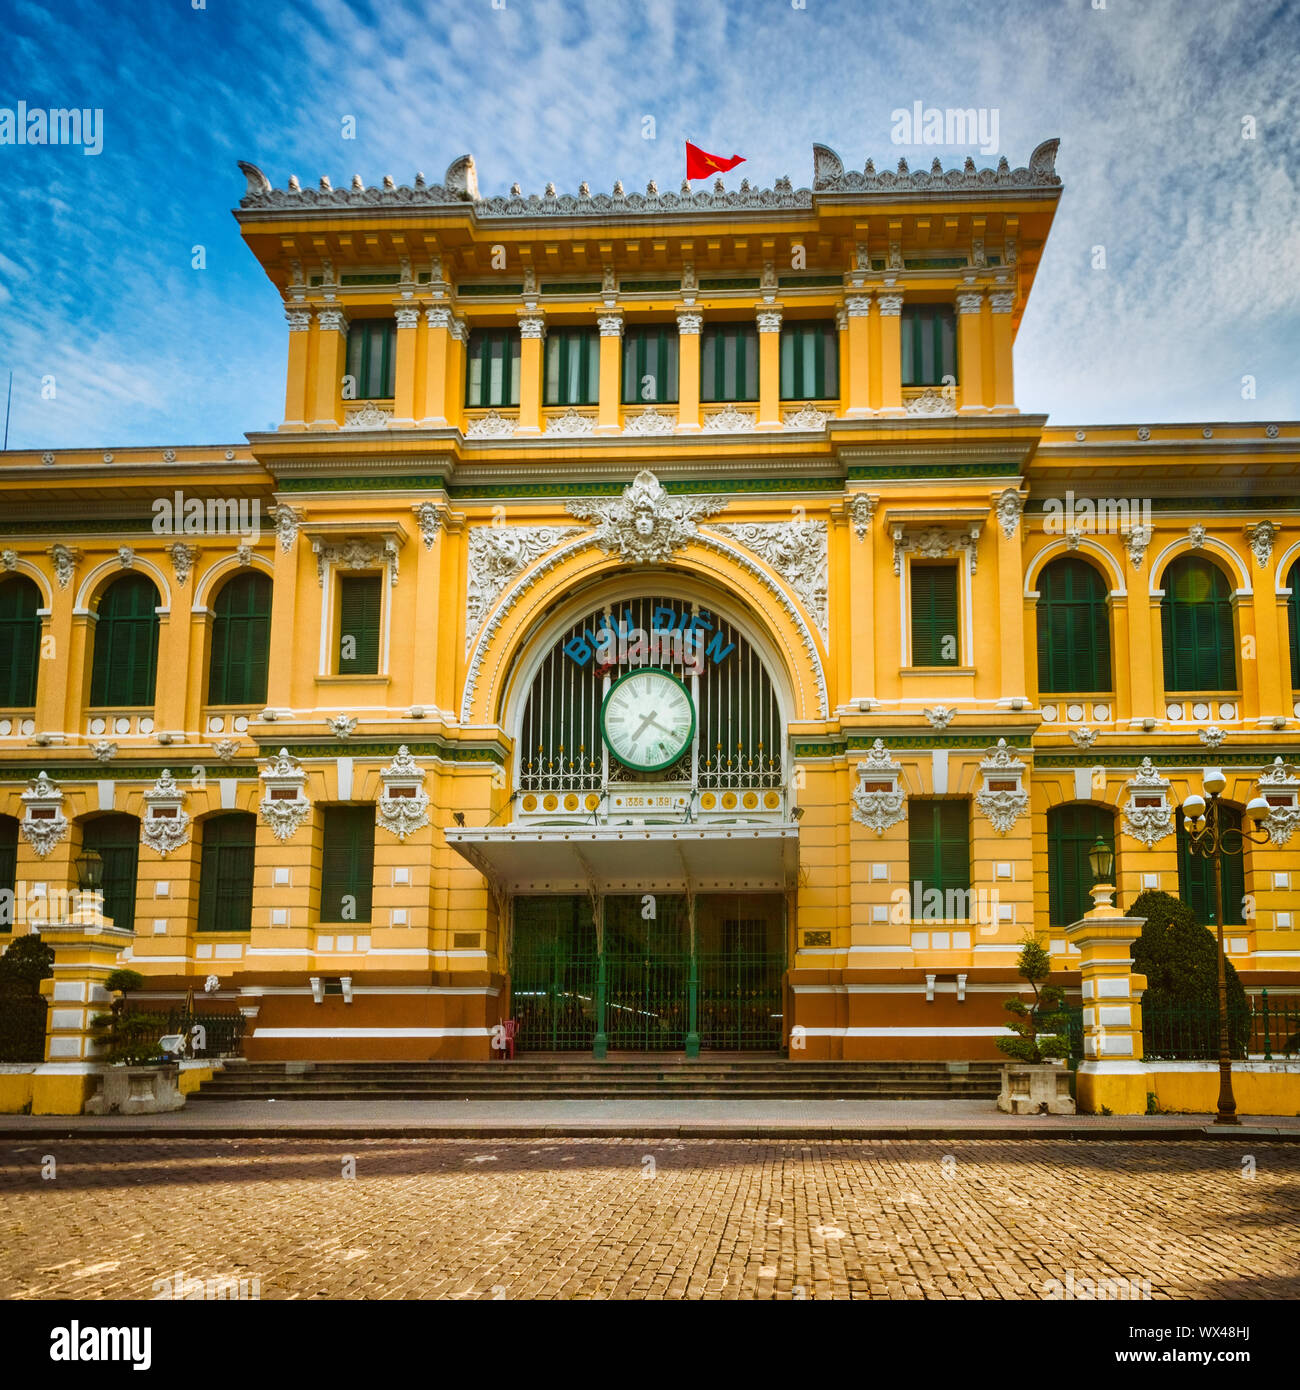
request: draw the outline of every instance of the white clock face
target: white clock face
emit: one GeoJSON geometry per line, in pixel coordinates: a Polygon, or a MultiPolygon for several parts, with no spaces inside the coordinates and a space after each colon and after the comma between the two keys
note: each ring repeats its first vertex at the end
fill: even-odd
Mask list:
{"type": "Polygon", "coordinates": [[[613,684],[606,696],[602,710],[602,728],[609,750],[621,763],[641,771],[661,771],[677,760],[690,746],[695,731],[695,713],[690,694],[682,683],[672,675],[655,667],[628,673],[613,684]]]}

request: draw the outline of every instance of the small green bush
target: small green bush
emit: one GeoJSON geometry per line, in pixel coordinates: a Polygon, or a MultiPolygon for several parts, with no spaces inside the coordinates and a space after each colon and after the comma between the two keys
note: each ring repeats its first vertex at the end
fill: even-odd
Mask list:
{"type": "Polygon", "coordinates": [[[1050,956],[1035,937],[1026,936],[1018,960],[1018,972],[1034,989],[1034,1003],[1030,1007],[1019,996],[1006,1001],[1004,1008],[1012,1016],[1008,1024],[1016,1036],[996,1039],[996,1046],[1004,1055],[1028,1063],[1040,1063],[1049,1059],[1069,1056],[1068,1016],[1063,1012],[1064,994],[1057,986],[1038,987],[1050,974],[1050,956]]]}

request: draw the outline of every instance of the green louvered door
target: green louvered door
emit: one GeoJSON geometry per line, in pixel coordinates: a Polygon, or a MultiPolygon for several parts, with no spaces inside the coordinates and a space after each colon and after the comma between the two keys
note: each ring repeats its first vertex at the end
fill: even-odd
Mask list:
{"type": "Polygon", "coordinates": [[[513,944],[510,967],[512,1016],[518,1021],[517,1048],[520,1052],[592,1051],[597,1027],[597,966],[596,937],[590,899],[585,895],[517,896],[513,901],[513,944]]]}

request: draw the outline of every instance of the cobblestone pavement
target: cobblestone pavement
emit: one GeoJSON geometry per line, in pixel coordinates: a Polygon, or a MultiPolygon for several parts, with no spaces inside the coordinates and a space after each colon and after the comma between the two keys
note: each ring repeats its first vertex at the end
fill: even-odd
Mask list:
{"type": "Polygon", "coordinates": [[[1156,1298],[1300,1298],[1300,1147],[1243,1137],[1243,1141],[824,1141],[586,1139],[406,1139],[350,1141],[302,1138],[0,1141],[0,1298],[152,1298],[164,1279],[256,1279],[261,1298],[1041,1298],[1052,1280],[1127,1280],[1156,1298]]]}

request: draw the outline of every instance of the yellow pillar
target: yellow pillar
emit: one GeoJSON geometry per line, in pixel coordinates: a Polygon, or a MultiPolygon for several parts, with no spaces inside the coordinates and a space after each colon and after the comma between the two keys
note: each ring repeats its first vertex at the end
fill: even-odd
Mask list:
{"type": "Polygon", "coordinates": [[[189,583],[183,587],[173,581],[170,590],[169,610],[160,621],[154,703],[154,723],[156,733],[168,732],[174,734],[180,742],[185,742],[187,689],[191,673],[189,665],[191,604],[189,583]]]}
{"type": "Polygon", "coordinates": [[[848,615],[851,638],[850,679],[850,698],[855,701],[874,699],[876,692],[874,598],[875,558],[874,522],[878,496],[856,491],[850,496],[847,508],[850,523],[849,556],[849,591],[853,598],[848,615]]]}
{"type": "Polygon", "coordinates": [[[469,331],[465,319],[453,315],[449,331],[444,398],[447,423],[458,428],[462,425],[466,390],[465,369],[469,331]]]}
{"type": "Polygon", "coordinates": [[[543,349],[545,331],[544,318],[538,313],[524,313],[519,316],[519,328],[521,339],[519,419],[515,429],[516,436],[538,435],[542,432],[541,419],[542,393],[543,349]]]}
{"type": "Polygon", "coordinates": [[[1104,1107],[1113,1114],[1145,1114],[1149,1072],[1143,1062],[1141,995],[1146,987],[1146,978],[1132,973],[1132,948],[1146,919],[1124,917],[1115,906],[1101,906],[1065,929],[1068,940],[1079,949],[1084,1036],[1084,1059],[1077,1072],[1077,1108],[1084,1113],[1100,1113],[1104,1107]]]}
{"type": "Polygon", "coordinates": [[[395,362],[394,406],[390,424],[394,426],[412,426],[416,423],[415,400],[417,383],[416,374],[416,350],[420,314],[419,307],[412,303],[404,303],[394,308],[397,324],[395,362]]]}
{"type": "Polygon", "coordinates": [[[1148,597],[1145,571],[1134,571],[1130,566],[1125,570],[1130,593],[1128,659],[1132,709],[1132,717],[1136,719],[1151,716],[1163,721],[1166,716],[1163,663],[1160,597],[1148,597]]]}
{"type": "Polygon", "coordinates": [[[298,592],[299,546],[306,543],[298,541],[297,526],[302,514],[282,504],[275,509],[276,543],[273,555],[272,632],[284,635],[284,639],[270,643],[268,667],[267,709],[288,712],[295,706],[293,680],[296,673],[306,681],[311,681],[315,674],[314,666],[303,671],[297,658],[298,644],[290,638],[297,632],[295,626],[298,592]]]}
{"type": "Polygon", "coordinates": [[[285,313],[289,329],[289,349],[286,388],[285,419],[280,428],[284,430],[304,430],[308,428],[308,364],[310,343],[311,309],[302,303],[285,306],[285,313]]]}
{"type": "Polygon", "coordinates": [[[344,371],[347,327],[347,319],[343,310],[336,306],[323,306],[317,309],[318,337],[315,382],[315,404],[312,428],[316,430],[335,430],[341,427],[343,420],[342,379],[344,371]]]}
{"type": "Polygon", "coordinates": [[[117,928],[93,910],[76,912],[61,921],[41,926],[41,939],[54,950],[53,980],[48,982],[51,1005],[47,1025],[46,1060],[33,1077],[32,1114],[79,1115],[95,1087],[100,1068],[89,1029],[94,1015],[108,1012],[112,1000],[103,988],[103,982],[119,965],[119,955],[133,940],[133,932],[117,928]]]}
{"type": "Polygon", "coordinates": [[[684,432],[697,432],[701,429],[700,408],[700,350],[703,314],[694,308],[678,309],[676,317],[679,335],[678,430],[684,432]]]}
{"type": "Polygon", "coordinates": [[[780,404],[780,332],[783,312],[779,306],[765,305],[757,310],[759,354],[759,405],[757,423],[759,429],[778,429],[782,427],[780,404]]]}
{"type": "Polygon", "coordinates": [[[447,305],[430,305],[425,311],[427,325],[424,364],[424,387],[423,416],[419,422],[422,426],[435,427],[448,425],[448,395],[452,388],[449,381],[449,364],[452,346],[452,311],[447,305]]]}
{"type": "Polygon", "coordinates": [[[595,434],[615,434],[621,431],[620,389],[621,385],[621,346],[624,321],[622,312],[608,309],[598,316],[600,340],[599,351],[598,412],[595,434]]]}
{"type": "Polygon", "coordinates": [[[1024,501],[1015,487],[1004,489],[996,500],[997,565],[999,640],[1001,648],[1002,697],[1007,700],[1029,696],[1024,645],[1020,635],[1023,627],[1023,583],[1024,571],[1021,517],[1024,501]]]}
{"type": "Polygon", "coordinates": [[[414,704],[438,710],[439,619],[444,607],[444,596],[440,580],[442,564],[445,514],[434,503],[426,501],[415,506],[421,537],[416,559],[415,618],[414,630],[420,634],[420,640],[412,648],[413,661],[411,689],[414,704]]]}
{"type": "MultiPolygon", "coordinates": [[[[1263,712],[1261,706],[1261,685],[1264,678],[1261,669],[1260,633],[1255,603],[1244,596],[1233,596],[1233,607],[1236,613],[1237,660],[1238,680],[1241,696],[1238,718],[1253,722],[1258,720],[1263,712]],[[1247,659],[1247,653],[1254,653],[1256,659],[1247,659]]],[[[1273,660],[1276,667],[1280,655],[1274,652],[1273,660]]],[[[1217,701],[1211,706],[1217,714],[1217,701]]]]}
{"type": "Polygon", "coordinates": [[[844,309],[847,328],[841,335],[841,372],[846,381],[845,413],[848,418],[860,418],[872,415],[870,380],[871,356],[869,343],[870,335],[870,294],[863,293],[847,295],[844,309]]]}
{"type": "Polygon", "coordinates": [[[901,292],[890,290],[877,294],[880,347],[880,414],[896,417],[905,415],[902,397],[901,366],[901,318],[903,296],[901,292]]]}
{"type": "Polygon", "coordinates": [[[994,389],[991,413],[1018,413],[1014,401],[1012,319],[1015,296],[1013,291],[997,291],[989,295],[991,313],[993,346],[992,358],[994,389]]]}
{"type": "MultiPolygon", "coordinates": [[[[1290,718],[1292,711],[1292,675],[1289,656],[1288,614],[1286,599],[1278,596],[1275,566],[1280,557],[1275,550],[1269,557],[1269,564],[1263,567],[1256,565],[1252,571],[1253,596],[1251,603],[1255,644],[1253,650],[1242,640],[1241,654],[1243,669],[1254,663],[1257,675],[1258,716],[1263,722],[1280,715],[1290,718]]],[[[1255,526],[1247,526],[1248,539],[1257,534],[1255,526]]]]}
{"type": "Polygon", "coordinates": [[[194,674],[194,678],[187,682],[187,696],[184,728],[192,731],[207,732],[201,716],[208,699],[208,681],[211,627],[214,616],[213,609],[206,608],[199,612],[191,612],[189,628],[188,670],[194,674]]]}
{"type": "MultiPolygon", "coordinates": [[[[73,608],[75,577],[63,588],[52,582],[53,597],[51,610],[42,613],[41,643],[35,714],[37,731],[74,733],[80,728],[80,687],[76,688],[76,707],[70,710],[68,706],[72,695],[74,635],[73,628],[73,608]]],[[[62,550],[72,554],[66,547],[54,546],[51,552],[62,550]]]]}
{"type": "Polygon", "coordinates": [[[961,414],[982,414],[986,411],[983,363],[982,316],[984,297],[981,291],[961,291],[956,295],[957,317],[957,362],[961,414]]]}

